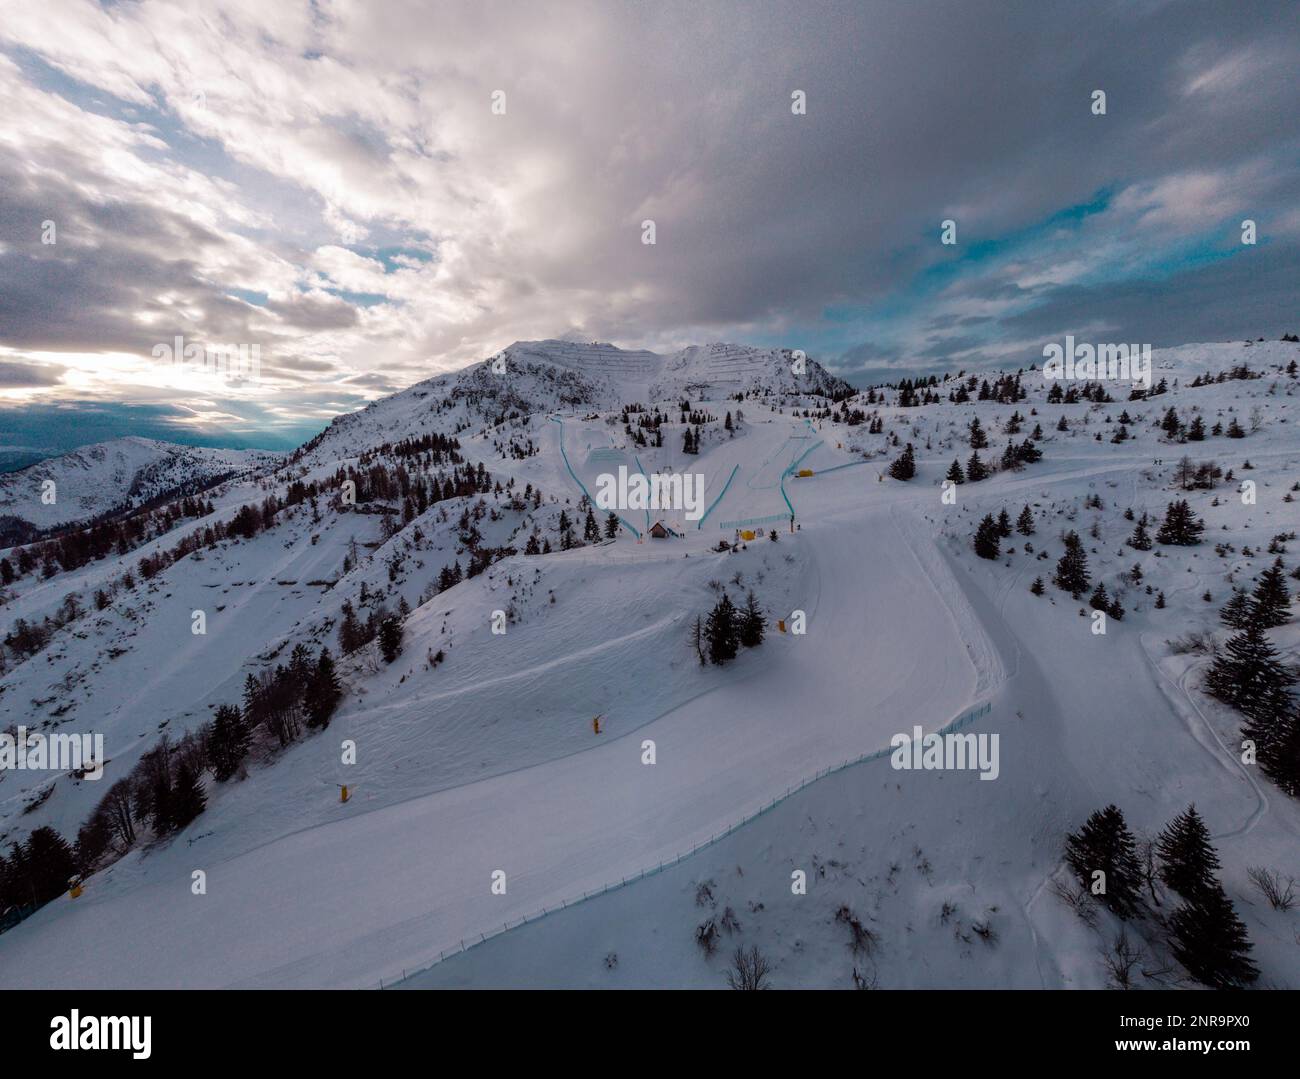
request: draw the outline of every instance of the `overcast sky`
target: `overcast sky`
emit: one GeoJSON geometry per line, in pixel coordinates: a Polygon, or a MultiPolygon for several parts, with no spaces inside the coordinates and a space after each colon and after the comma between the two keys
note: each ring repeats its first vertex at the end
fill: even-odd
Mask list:
{"type": "Polygon", "coordinates": [[[0,448],[113,432],[261,445],[291,444],[364,401],[486,356],[515,340],[569,335],[661,350],[716,339],[803,349],[857,382],[901,372],[1041,361],[1043,343],[1063,337],[1165,344],[1300,332],[1300,3],[1115,2],[644,3],[431,3],[238,0],[130,3],[0,0],[0,448]],[[154,359],[153,348],[182,334],[187,342],[260,345],[260,377],[239,384],[154,359]],[[1258,244],[1241,244],[1243,219],[1257,222],[1258,244]],[[956,245],[939,242],[944,219],[956,222],[956,245]],[[656,244],[641,243],[644,220],[656,222],[656,244]],[[792,92],[806,94],[806,115],[792,112],[792,92]],[[1106,115],[1093,114],[1096,89],[1106,91],[1106,115]]]}

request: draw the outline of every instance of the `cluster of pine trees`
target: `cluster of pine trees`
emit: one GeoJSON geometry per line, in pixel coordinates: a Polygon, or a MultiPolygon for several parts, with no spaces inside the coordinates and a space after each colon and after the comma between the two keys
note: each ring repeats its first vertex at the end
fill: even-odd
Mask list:
{"type": "Polygon", "coordinates": [[[1262,573],[1251,596],[1237,592],[1219,613],[1224,623],[1238,631],[1211,663],[1204,680],[1205,690],[1246,717],[1240,733],[1262,770],[1282,789],[1293,796],[1300,796],[1300,711],[1292,692],[1298,676],[1283,661],[1265,631],[1289,622],[1291,598],[1281,557],[1262,573]]]}
{"type": "MultiPolygon", "coordinates": [[[[398,612],[391,613],[385,604],[379,603],[368,611],[365,619],[360,618],[350,600],[345,600],[342,605],[338,634],[339,647],[342,654],[349,655],[378,638],[381,653],[386,663],[392,663],[401,651],[404,619],[410,608],[403,597],[398,612]]],[[[460,565],[456,562],[453,569],[444,566],[439,578],[440,592],[445,581],[448,588],[461,580],[460,565]]],[[[365,601],[364,584],[362,602],[365,601]]],[[[481,572],[481,568],[477,568],[474,573],[481,572]]]]}
{"type": "Polygon", "coordinates": [[[754,647],[762,643],[767,625],[767,620],[759,607],[754,592],[749,590],[744,608],[737,608],[725,591],[706,618],[697,617],[692,627],[692,643],[701,664],[710,663],[720,666],[735,658],[741,647],[754,647]]]}
{"type": "Polygon", "coordinates": [[[243,709],[225,703],[217,708],[212,720],[173,743],[167,736],[141,757],[129,775],[114,783],[78,832],[75,843],[69,844],[53,827],[36,828],[25,842],[12,844],[8,857],[0,857],[0,927],[27,914],[67,890],[70,878],[88,875],[122,856],[147,838],[160,839],[182,830],[207,808],[203,776],[209,770],[216,782],[225,782],[238,774],[261,731],[267,736],[263,745],[283,747],[300,735],[302,728],[324,729],[344,696],[329,651],[324,648],[314,660],[304,645],[297,645],[288,662],[258,677],[250,674],[245,683],[243,709]]]}
{"type": "Polygon", "coordinates": [[[1054,381],[1045,398],[1047,404],[1073,404],[1085,401],[1096,403],[1112,403],[1114,399],[1101,382],[1086,382],[1081,385],[1071,384],[1068,389],[1064,389],[1060,380],[1054,381]]]}
{"type": "Polygon", "coordinates": [[[1193,805],[1176,817],[1163,830],[1153,845],[1141,852],[1118,807],[1111,805],[1093,813],[1079,831],[1066,837],[1065,858],[1086,891],[1122,920],[1151,918],[1164,932],[1172,953],[1194,979],[1213,988],[1239,988],[1257,980],[1259,970],[1249,958],[1251,947],[1247,932],[1216,875],[1220,865],[1207,828],[1193,805]],[[1147,907],[1144,889],[1154,904],[1160,905],[1157,882],[1178,895],[1181,902],[1166,919],[1147,907]]]}
{"type": "MultiPolygon", "coordinates": [[[[976,554],[985,559],[994,560],[1000,558],[1000,545],[1002,540],[1011,537],[1013,529],[1008,512],[1004,507],[999,513],[996,519],[990,514],[986,514],[977,527],[973,540],[973,546],[976,554]]],[[[1026,503],[1018,517],[1014,529],[1025,537],[1035,534],[1034,516],[1030,507],[1026,503]]]]}

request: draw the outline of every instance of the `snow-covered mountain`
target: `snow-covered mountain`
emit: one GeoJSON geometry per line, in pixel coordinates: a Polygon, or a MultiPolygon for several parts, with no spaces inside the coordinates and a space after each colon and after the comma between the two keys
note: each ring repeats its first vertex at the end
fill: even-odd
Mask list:
{"type": "Polygon", "coordinates": [[[506,417],[617,408],[626,403],[672,403],[698,399],[719,400],[738,394],[851,394],[852,388],[813,360],[803,359],[798,375],[792,350],[717,344],[691,346],[667,356],[644,350],[624,350],[612,344],[546,340],[514,343],[492,357],[464,369],[431,378],[371,404],[363,410],[338,417],[323,434],[309,444],[314,462],[331,455],[345,457],[367,446],[429,432],[494,423],[506,417]]]}
{"type": "Polygon", "coordinates": [[[128,436],[86,446],[0,477],[0,542],[12,542],[23,535],[25,525],[42,531],[138,506],[164,495],[180,492],[193,493],[209,486],[217,480],[275,464],[283,455],[265,451],[193,447],[133,436],[128,436]]]}
{"type": "MultiPolygon", "coordinates": [[[[1104,986],[1119,930],[1148,958],[1140,984],[1190,984],[1155,916],[1127,922],[1073,901],[1062,841],[1095,810],[1114,802],[1139,834],[1154,834],[1193,801],[1206,820],[1265,985],[1300,985],[1292,914],[1264,902],[1251,871],[1299,875],[1300,805],[1239,753],[1241,715],[1204,692],[1205,669],[1230,635],[1217,612],[1280,559],[1292,575],[1300,521],[1299,346],[1287,341],[1186,346],[1155,354],[1155,396],[1131,396],[1129,383],[1056,383],[1029,369],[934,379],[909,406],[896,387],[846,393],[811,362],[799,377],[783,352],[708,345],[670,355],[540,341],[420,384],[342,418],[282,463],[229,480],[203,499],[141,509],[85,538],[5,549],[0,730],[103,734],[107,764],[98,782],[73,769],[0,770],[0,887],[17,872],[11,846],[48,827],[72,843],[85,890],[72,900],[56,878],[48,902],[0,935],[0,985],[419,985],[720,986],[736,946],[759,946],[782,986],[1104,986]],[[702,477],[706,515],[623,507],[607,538],[605,513],[588,515],[583,493],[618,467],[702,477]],[[972,716],[964,731],[1000,737],[999,773],[894,770],[886,755],[895,736],[972,716]],[[701,663],[691,628],[726,596],[742,609],[752,592],[767,638],[724,664],[701,663]],[[345,695],[325,729],[312,728],[281,691],[327,647],[333,652],[345,695]],[[1090,575],[1120,606],[1101,635],[1086,591],[1075,598],[1052,581],[1068,532],[1081,536],[1090,575]],[[217,708],[250,702],[251,747],[220,781],[210,751],[217,708]],[[1201,544],[1128,544],[1144,513],[1154,537],[1170,503],[1185,499],[1207,526],[1201,544]],[[198,773],[206,807],[177,825],[156,791],[182,789],[181,768],[198,773]],[[992,560],[972,549],[982,519],[1006,510],[1012,523],[992,560]],[[915,476],[889,475],[911,444],[915,476]],[[206,872],[207,894],[190,899],[194,871],[206,872]],[[679,535],[650,539],[655,518],[679,535]],[[994,471],[971,481],[973,455],[994,471]],[[945,488],[955,460],[965,482],[945,488]],[[973,447],[976,418],[990,445],[973,447]]],[[[1269,631],[1284,658],[1300,647],[1295,620],[1269,631]]],[[[1154,883],[1161,916],[1178,898],[1154,883]]]]}

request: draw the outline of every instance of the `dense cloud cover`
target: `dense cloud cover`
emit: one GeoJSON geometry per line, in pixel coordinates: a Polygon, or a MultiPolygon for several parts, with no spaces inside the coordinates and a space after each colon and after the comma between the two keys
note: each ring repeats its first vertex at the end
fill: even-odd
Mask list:
{"type": "Polygon", "coordinates": [[[53,0],[39,5],[2,3],[0,50],[0,404],[94,402],[155,409],[184,431],[282,442],[318,427],[334,413],[522,339],[571,335],[657,349],[716,339],[804,348],[849,378],[1040,359],[1043,342],[1068,334],[1159,345],[1293,331],[1300,234],[1300,21],[1294,3],[1032,2],[745,4],[214,2],[110,4],[53,0]],[[158,362],[152,350],[179,335],[195,341],[260,345],[260,377],[240,383],[158,362]],[[1242,219],[1257,221],[1259,244],[1241,244],[1242,219]],[[942,220],[956,221],[957,245],[939,243],[942,220]],[[1093,90],[1107,92],[1106,115],[1091,112],[1093,90]],[[656,245],[640,242],[645,219],[656,222],[656,245]],[[794,90],[806,93],[806,116],[791,111],[794,90]]]}

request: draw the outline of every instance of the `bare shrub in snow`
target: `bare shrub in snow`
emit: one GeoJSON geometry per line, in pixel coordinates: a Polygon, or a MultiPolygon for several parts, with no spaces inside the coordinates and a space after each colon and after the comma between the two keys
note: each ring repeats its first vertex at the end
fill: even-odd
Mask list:
{"type": "Polygon", "coordinates": [[[1134,988],[1134,971],[1139,969],[1143,954],[1142,950],[1130,942],[1125,931],[1122,927],[1109,949],[1103,952],[1103,961],[1108,972],[1112,988],[1125,989],[1134,988]]]}
{"type": "Polygon", "coordinates": [[[1295,878],[1287,877],[1284,884],[1279,874],[1263,866],[1255,866],[1248,869],[1248,877],[1275,910],[1290,911],[1295,904],[1295,878]]]}
{"type": "Polygon", "coordinates": [[[1053,891],[1067,906],[1071,908],[1086,926],[1095,927],[1097,919],[1097,908],[1092,896],[1076,881],[1053,880],[1053,891]]]}
{"type": "Polygon", "coordinates": [[[851,908],[843,904],[838,910],[835,916],[835,921],[848,927],[851,933],[850,948],[855,955],[861,954],[870,955],[878,939],[876,934],[870,929],[863,925],[851,908]]]}
{"type": "Polygon", "coordinates": [[[737,990],[764,990],[769,988],[768,981],[771,966],[755,945],[747,951],[743,948],[738,948],[733,957],[731,969],[727,971],[726,975],[729,986],[737,990]]]}
{"type": "Polygon", "coordinates": [[[709,919],[697,927],[695,935],[696,942],[703,951],[706,957],[711,957],[717,947],[720,935],[716,924],[713,919],[709,919]]]}
{"type": "Polygon", "coordinates": [[[1213,636],[1209,631],[1191,631],[1184,636],[1165,641],[1173,654],[1186,654],[1190,653],[1212,655],[1217,651],[1213,636]]]}

